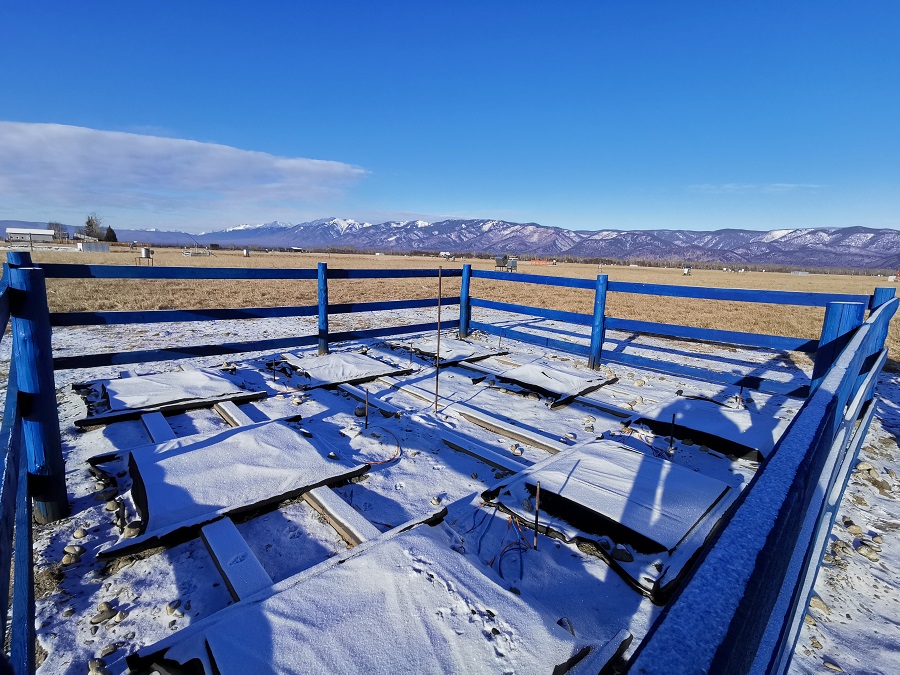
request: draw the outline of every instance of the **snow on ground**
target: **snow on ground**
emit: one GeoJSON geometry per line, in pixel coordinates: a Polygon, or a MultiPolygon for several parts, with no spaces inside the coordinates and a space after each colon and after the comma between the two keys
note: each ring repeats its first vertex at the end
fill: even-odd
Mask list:
{"type": "MultiPolygon", "coordinates": [[[[371,472],[334,490],[382,532],[448,506],[447,524],[460,538],[467,555],[479,559],[488,578],[539,607],[543,619],[595,642],[605,642],[625,627],[636,636],[631,653],[661,609],[630,587],[589,549],[541,537],[538,552],[523,544],[534,532],[517,533],[506,515],[480,507],[482,493],[508,474],[440,442],[441,429],[448,429],[526,466],[550,457],[546,447],[566,447],[603,434],[650,455],[672,454],[672,461],[739,487],[747,483],[757,467],[751,460],[730,461],[712,449],[684,442],[669,451],[667,440],[639,427],[624,434],[621,415],[640,413],[676,396],[677,391],[727,402],[738,390],[613,364],[608,372],[619,379],[564,407],[551,410],[549,398],[458,365],[441,369],[438,412],[434,412],[434,372],[430,362],[399,346],[367,340],[368,356],[414,372],[407,376],[360,385],[376,397],[404,410],[402,417],[383,417],[373,410],[368,428],[357,414],[359,402],[340,389],[302,390],[302,376],[271,370],[272,352],[235,355],[233,376],[250,389],[268,391],[267,399],[239,406],[254,422],[300,414],[305,430],[340,450],[343,461],[372,464],[371,472]],[[473,422],[472,414],[487,414],[532,436],[536,443],[520,442],[473,422]]],[[[79,432],[72,423],[85,415],[84,401],[67,385],[117,376],[122,367],[57,372],[58,398],[72,516],[35,531],[38,597],[37,612],[44,673],[84,673],[90,659],[102,656],[111,672],[124,672],[124,656],[234,604],[207,549],[199,538],[107,562],[98,561],[95,553],[120,537],[84,461],[89,457],[151,442],[141,421],[127,421],[79,432]],[[92,623],[104,601],[120,614],[113,620],[92,623]],[[62,566],[66,545],[86,548],[78,560],[62,566]]],[[[894,541],[900,526],[896,479],[900,425],[900,378],[882,377],[878,413],[863,454],[876,473],[855,473],[840,511],[862,527],[861,536],[881,548],[877,564],[853,552],[828,560],[815,588],[830,611],[811,609],[816,625],[805,626],[793,668],[800,672],[820,672],[828,658],[850,671],[900,673],[898,620],[900,545],[894,541]]],[[[314,318],[58,329],[54,333],[54,352],[65,355],[275,338],[315,333],[314,318]]],[[[238,529],[276,584],[347,551],[347,545],[324,519],[302,500],[291,500],[261,513],[251,513],[236,520],[238,529]]],[[[790,359],[765,354],[609,333],[606,348],[755,375],[767,374],[790,389],[806,377],[790,359]]],[[[592,375],[582,358],[504,340],[502,348],[511,350],[505,368],[537,361],[592,375]]],[[[422,312],[383,312],[376,315],[331,317],[333,331],[423,321],[422,312]]],[[[225,429],[224,421],[209,409],[166,417],[177,437],[225,429]]],[[[531,323],[517,328],[586,345],[589,329],[553,322],[531,323]]],[[[789,417],[800,407],[796,399],[745,391],[761,409],[770,403],[789,417]]],[[[126,366],[139,374],[178,370],[178,361],[126,366]]],[[[513,322],[507,313],[478,312],[478,320],[513,322]]],[[[222,356],[190,360],[195,367],[222,366],[222,356]]],[[[860,542],[839,522],[834,535],[852,545],[860,542]]],[[[477,339],[496,349],[498,338],[480,334],[477,339]]],[[[361,344],[335,345],[335,350],[359,351],[361,344]]]]}

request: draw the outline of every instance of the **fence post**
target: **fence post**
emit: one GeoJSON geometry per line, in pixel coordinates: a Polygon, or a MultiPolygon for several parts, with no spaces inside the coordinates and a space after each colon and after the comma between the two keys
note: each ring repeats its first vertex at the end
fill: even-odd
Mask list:
{"type": "Polygon", "coordinates": [[[327,277],[327,263],[319,261],[318,266],[318,354],[323,355],[328,354],[328,300],[327,277]]]}
{"type": "Polygon", "coordinates": [[[9,254],[9,284],[13,350],[12,358],[16,359],[16,367],[24,437],[35,507],[35,516],[39,523],[53,522],[68,515],[69,509],[65,480],[65,464],[62,454],[52,357],[51,334],[44,273],[38,268],[16,266],[31,263],[29,255],[9,254]]]}
{"type": "Polygon", "coordinates": [[[827,304],[820,340],[815,355],[813,372],[810,385],[809,396],[811,396],[852,336],[853,332],[862,324],[866,307],[863,303],[832,302],[827,304]]]}
{"type": "MultiPolygon", "coordinates": [[[[895,287],[876,287],[870,300],[870,312],[874,312],[877,308],[893,299],[895,295],[895,287]]],[[[878,353],[884,348],[887,337],[889,322],[884,323],[874,341],[873,353],[878,353]]]]}
{"type": "Polygon", "coordinates": [[[471,317],[470,286],[471,274],[471,264],[464,264],[462,268],[462,272],[460,294],[459,319],[459,338],[464,339],[468,336],[471,317]]]}
{"type": "Polygon", "coordinates": [[[597,370],[600,365],[602,349],[605,335],[605,308],[608,283],[608,275],[598,275],[596,281],[593,320],[591,336],[590,354],[588,364],[589,368],[597,370]]]}

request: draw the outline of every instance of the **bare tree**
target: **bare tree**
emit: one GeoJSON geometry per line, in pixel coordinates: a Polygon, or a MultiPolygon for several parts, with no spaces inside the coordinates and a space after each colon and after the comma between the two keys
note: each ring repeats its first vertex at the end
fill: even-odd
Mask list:
{"type": "Polygon", "coordinates": [[[56,240],[68,240],[69,236],[67,227],[63,224],[59,222],[55,221],[48,222],[48,228],[53,231],[53,238],[56,240]]]}
{"type": "Polygon", "coordinates": [[[86,220],[84,228],[84,236],[99,240],[101,237],[100,227],[102,222],[100,217],[95,213],[91,213],[86,220]]]}

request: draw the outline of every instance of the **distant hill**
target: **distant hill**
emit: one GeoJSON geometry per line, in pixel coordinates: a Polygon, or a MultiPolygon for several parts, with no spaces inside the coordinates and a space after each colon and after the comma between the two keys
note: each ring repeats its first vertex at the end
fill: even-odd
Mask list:
{"type": "MultiPolygon", "coordinates": [[[[900,269],[900,230],[858,227],[789,229],[762,231],[731,229],[708,231],[670,230],[613,230],[579,231],[530,223],[515,223],[501,220],[457,219],[429,223],[424,221],[392,221],[376,224],[338,218],[324,218],[310,222],[294,223],[277,221],[259,224],[247,224],[200,234],[159,230],[129,230],[113,226],[120,241],[136,241],[159,245],[189,246],[196,242],[202,245],[215,244],[225,247],[307,248],[312,249],[340,248],[394,252],[443,251],[459,253],[513,254],[552,257],[570,256],[627,260],[722,263],[732,265],[779,265],[818,268],[900,269]]],[[[46,227],[46,223],[33,223],[22,221],[0,221],[0,227],[46,227]]]]}

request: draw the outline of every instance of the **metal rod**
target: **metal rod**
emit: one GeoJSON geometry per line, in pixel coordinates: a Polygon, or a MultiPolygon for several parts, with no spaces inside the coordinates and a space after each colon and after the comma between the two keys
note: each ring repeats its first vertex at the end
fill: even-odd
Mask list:
{"type": "Polygon", "coordinates": [[[435,412],[438,412],[439,390],[440,347],[441,325],[441,309],[442,287],[442,266],[438,267],[438,286],[437,319],[437,346],[435,360],[435,412]]]}
{"type": "Polygon", "coordinates": [[[669,453],[671,454],[674,449],[674,440],[675,422],[676,416],[673,412],[671,425],[670,429],[669,446],[669,453]]]}
{"type": "Polygon", "coordinates": [[[365,389],[365,429],[369,428],[368,427],[369,419],[369,393],[368,389],[365,389]]]}
{"type": "Polygon", "coordinates": [[[538,527],[539,519],[540,497],[540,481],[537,481],[536,489],[535,502],[534,536],[534,550],[538,550],[538,527]]]}

